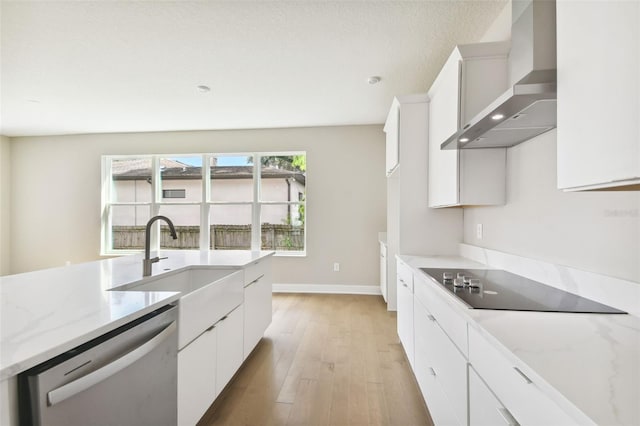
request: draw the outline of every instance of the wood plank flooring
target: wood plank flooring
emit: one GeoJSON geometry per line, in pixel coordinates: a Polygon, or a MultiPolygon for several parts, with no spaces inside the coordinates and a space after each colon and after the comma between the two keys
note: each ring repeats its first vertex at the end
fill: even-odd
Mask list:
{"type": "Polygon", "coordinates": [[[229,425],[433,425],[398,338],[395,313],[388,312],[381,296],[301,294],[273,294],[273,321],[262,340],[220,396],[199,422],[199,426],[229,425]]]}

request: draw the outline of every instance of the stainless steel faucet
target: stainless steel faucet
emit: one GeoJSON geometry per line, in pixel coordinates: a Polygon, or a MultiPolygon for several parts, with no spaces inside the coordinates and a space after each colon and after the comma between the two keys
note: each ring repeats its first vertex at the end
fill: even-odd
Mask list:
{"type": "Polygon", "coordinates": [[[161,258],[157,256],[153,258],[150,258],[150,237],[151,227],[154,222],[160,219],[165,221],[169,226],[171,235],[174,240],[178,238],[173,224],[171,220],[165,216],[160,215],[152,217],[147,223],[145,234],[145,257],[143,260],[143,276],[150,276],[152,271],[152,264],[158,262],[161,258]]]}

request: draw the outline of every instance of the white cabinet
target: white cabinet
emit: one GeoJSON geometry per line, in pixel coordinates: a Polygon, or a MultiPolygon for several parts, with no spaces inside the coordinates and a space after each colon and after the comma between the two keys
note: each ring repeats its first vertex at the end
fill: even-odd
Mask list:
{"type": "MultiPolygon", "coordinates": [[[[414,300],[415,354],[415,364],[414,371],[417,381],[434,423],[438,425],[462,425],[466,422],[459,419],[464,412],[455,413],[455,407],[445,391],[442,380],[446,381],[446,374],[436,363],[433,359],[442,360],[441,356],[434,354],[443,348],[436,346],[443,341],[437,338],[442,331],[437,330],[437,325],[429,311],[419,302],[414,300]],[[436,336],[435,341],[432,336],[436,336]]],[[[461,402],[466,404],[466,385],[464,385],[461,393],[456,394],[453,398],[462,398],[461,402]]],[[[451,345],[451,341],[446,344],[451,345]]]]}
{"type": "Polygon", "coordinates": [[[178,352],[178,422],[179,426],[188,425],[195,425],[221,392],[242,364],[243,360],[243,305],[240,305],[208,328],[194,340],[178,352]]]}
{"type": "Polygon", "coordinates": [[[467,205],[499,205],[505,203],[506,183],[506,148],[458,150],[441,150],[440,145],[505,91],[508,86],[508,71],[507,64],[508,44],[500,42],[456,46],[428,92],[430,101],[429,116],[429,125],[428,186],[430,207],[443,207],[467,205]]]}
{"type": "MultiPolygon", "coordinates": [[[[433,406],[434,411],[433,416],[436,424],[452,424],[465,425],[467,421],[467,374],[466,369],[467,361],[465,356],[442,327],[448,325],[446,316],[438,316],[437,311],[430,309],[444,303],[434,298],[428,290],[429,284],[421,274],[416,273],[413,278],[414,290],[414,305],[415,367],[416,377],[425,395],[425,400],[431,411],[433,406]],[[444,394],[437,397],[445,407],[435,407],[435,402],[431,402],[427,397],[438,393],[444,394]]],[[[466,333],[466,324],[462,318],[450,318],[455,321],[462,321],[466,333]]],[[[466,334],[463,346],[466,348],[466,334]]]]}
{"type": "Polygon", "coordinates": [[[517,426],[518,423],[508,410],[501,403],[497,398],[490,390],[471,366],[469,368],[469,424],[475,426],[496,426],[500,425],[511,426],[517,426]]]}
{"type": "Polygon", "coordinates": [[[576,190],[610,188],[640,189],[640,2],[636,1],[561,1],[557,1],[557,53],[558,77],[557,162],[558,188],[576,190]]]}
{"type": "Polygon", "coordinates": [[[385,302],[387,302],[387,245],[381,242],[380,245],[380,285],[381,293],[385,302]]]}
{"type": "Polygon", "coordinates": [[[189,344],[179,351],[178,356],[178,426],[190,426],[195,425],[216,398],[216,383],[217,331],[216,327],[212,326],[210,328],[189,344]]]}
{"type": "Polygon", "coordinates": [[[508,409],[510,413],[519,424],[526,425],[574,425],[578,423],[560,408],[537,384],[532,372],[523,364],[510,361],[491,344],[473,327],[469,327],[469,361],[474,370],[481,376],[492,391],[508,409]]]}
{"type": "Polygon", "coordinates": [[[394,100],[391,107],[383,130],[386,136],[386,175],[389,176],[395,171],[399,163],[399,121],[400,107],[397,99],[394,100]]]}
{"type": "Polygon", "coordinates": [[[400,261],[397,262],[397,293],[398,297],[397,314],[397,329],[399,337],[412,369],[414,365],[414,334],[413,311],[413,277],[411,269],[407,265],[400,261]]]}
{"type": "Polygon", "coordinates": [[[244,306],[240,305],[234,310],[223,318],[216,324],[218,344],[217,346],[216,367],[216,391],[215,396],[219,395],[243,363],[243,316],[244,306]]]}
{"type": "Polygon", "coordinates": [[[244,300],[244,327],[243,358],[246,359],[261,339],[265,331],[270,324],[272,319],[272,286],[270,269],[271,267],[271,258],[266,258],[254,263],[245,269],[244,300]]]}

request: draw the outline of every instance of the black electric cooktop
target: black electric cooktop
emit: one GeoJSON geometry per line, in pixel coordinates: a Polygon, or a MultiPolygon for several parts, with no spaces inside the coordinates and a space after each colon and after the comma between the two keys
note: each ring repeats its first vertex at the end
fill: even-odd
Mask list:
{"type": "Polygon", "coordinates": [[[590,313],[625,314],[625,312],[574,294],[501,270],[459,269],[420,268],[425,273],[472,308],[479,309],[555,312],[590,313]]]}

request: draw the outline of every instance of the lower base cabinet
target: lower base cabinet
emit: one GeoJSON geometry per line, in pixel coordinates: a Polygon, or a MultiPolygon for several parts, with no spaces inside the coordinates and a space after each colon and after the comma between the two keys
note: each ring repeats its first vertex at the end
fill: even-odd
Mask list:
{"type": "Polygon", "coordinates": [[[427,285],[420,277],[414,277],[414,285],[415,293],[413,313],[414,317],[415,341],[414,347],[415,361],[414,370],[418,383],[423,382],[422,388],[428,389],[424,396],[430,411],[434,411],[433,419],[436,424],[467,425],[467,361],[465,357],[447,335],[438,323],[438,318],[424,306],[420,299],[421,293],[420,286],[427,285]],[[440,393],[438,405],[445,404],[436,408],[435,401],[431,401],[427,398],[427,394],[432,396],[436,393],[440,393]]]}
{"type": "Polygon", "coordinates": [[[416,330],[415,339],[415,360],[414,373],[419,386],[429,410],[432,419],[436,425],[463,425],[467,422],[460,423],[454,410],[454,406],[447,396],[441,382],[442,377],[438,373],[432,359],[434,350],[437,350],[436,343],[429,338],[429,333],[424,331],[435,326],[428,311],[417,301],[414,307],[414,325],[416,330]]]}
{"type": "Polygon", "coordinates": [[[216,385],[217,329],[213,326],[178,352],[178,425],[182,426],[195,425],[209,407],[216,396],[216,385]]]}
{"type": "Polygon", "coordinates": [[[490,390],[471,366],[469,366],[469,424],[476,426],[496,426],[500,425],[515,426],[520,425],[517,421],[490,390]]]}
{"type": "Polygon", "coordinates": [[[564,425],[590,424],[589,420],[577,421],[571,417],[540,387],[528,377],[529,371],[526,366],[509,359],[477,329],[434,291],[432,285],[421,273],[398,260],[398,307],[397,320],[399,337],[435,425],[457,426],[544,425],[564,425]]]}
{"type": "Polygon", "coordinates": [[[414,368],[414,340],[413,287],[413,277],[411,269],[402,262],[397,262],[397,332],[408,359],[411,367],[414,368]]]}
{"type": "Polygon", "coordinates": [[[228,383],[243,363],[243,305],[240,305],[209,328],[194,340],[178,352],[178,426],[192,426],[196,424],[228,383]]]}
{"type": "Polygon", "coordinates": [[[244,293],[244,328],[243,359],[247,358],[263,336],[272,319],[272,285],[268,271],[267,269],[257,278],[245,284],[244,293]]]}
{"type": "Polygon", "coordinates": [[[473,368],[497,397],[505,406],[518,423],[524,425],[574,425],[579,424],[560,408],[555,401],[546,394],[529,376],[529,372],[524,365],[516,365],[505,357],[474,328],[469,327],[469,361],[473,368]]]}
{"type": "Polygon", "coordinates": [[[220,394],[242,364],[244,359],[243,354],[243,316],[244,306],[240,305],[234,310],[216,324],[218,340],[216,362],[216,397],[220,394]]]}

